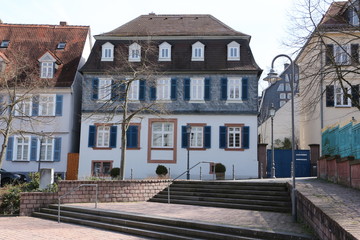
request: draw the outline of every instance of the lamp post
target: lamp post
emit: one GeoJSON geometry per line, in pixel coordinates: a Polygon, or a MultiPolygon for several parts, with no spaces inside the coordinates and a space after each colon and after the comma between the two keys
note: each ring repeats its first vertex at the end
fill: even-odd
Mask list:
{"type": "Polygon", "coordinates": [[[294,120],[294,100],[295,86],[294,88],[295,82],[295,66],[292,60],[289,56],[284,54],[279,54],[281,55],[278,55],[272,60],[271,69],[267,77],[264,78],[264,80],[270,82],[268,83],[272,83],[278,81],[282,79],[278,75],[273,69],[275,60],[280,57],[285,57],[289,59],[290,60],[290,64],[292,67],[291,82],[291,108],[292,140],[292,169],[291,173],[292,177],[292,194],[291,192],[292,198],[291,196],[292,202],[292,212],[293,220],[295,221],[297,220],[296,199],[296,194],[295,196],[296,191],[295,178],[296,173],[295,164],[295,147],[294,120]]]}
{"type": "Polygon", "coordinates": [[[272,161],[271,174],[271,178],[276,178],[275,173],[275,162],[274,145],[274,136],[273,125],[273,121],[275,114],[276,111],[274,107],[274,104],[272,103],[270,108],[269,110],[269,114],[271,118],[271,139],[272,157],[272,161]]]}
{"type": "Polygon", "coordinates": [[[190,168],[189,170],[190,164],[190,157],[189,152],[190,154],[190,150],[191,138],[190,140],[191,132],[191,125],[189,124],[186,125],[187,141],[188,139],[187,146],[187,180],[190,180],[190,168]]]}
{"type": "Polygon", "coordinates": [[[41,163],[42,151],[44,139],[45,138],[43,134],[43,132],[41,132],[40,145],[39,152],[38,167],[38,171],[40,174],[40,169],[41,165],[40,167],[41,163]]]}

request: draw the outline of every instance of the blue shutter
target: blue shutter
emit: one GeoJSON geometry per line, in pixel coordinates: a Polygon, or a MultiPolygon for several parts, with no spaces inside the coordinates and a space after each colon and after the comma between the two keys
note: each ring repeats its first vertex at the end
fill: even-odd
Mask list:
{"type": "Polygon", "coordinates": [[[137,148],[138,146],[138,131],[139,127],[135,125],[130,125],[132,126],[129,126],[126,135],[127,133],[127,147],[130,148],[137,148]]]}
{"type": "Polygon", "coordinates": [[[171,78],[171,100],[176,100],[177,98],[177,79],[175,78],[171,78]]]}
{"type": "Polygon", "coordinates": [[[110,148],[116,148],[117,140],[117,126],[111,126],[110,129],[110,148]]]}
{"type": "Polygon", "coordinates": [[[61,137],[58,137],[54,139],[54,162],[59,162],[61,159],[61,139],[62,141],[61,137]]]}
{"type": "Polygon", "coordinates": [[[35,95],[37,96],[33,96],[32,101],[32,116],[38,116],[39,112],[39,95],[35,95]]]}
{"type": "Polygon", "coordinates": [[[351,90],[352,90],[351,95],[352,93],[352,105],[353,107],[357,105],[359,105],[359,95],[360,97],[359,93],[360,95],[359,89],[359,85],[352,85],[351,90]]]}
{"type": "Polygon", "coordinates": [[[93,100],[97,100],[98,98],[98,94],[99,80],[98,78],[94,78],[92,82],[92,98],[93,100]]]}
{"type": "Polygon", "coordinates": [[[118,81],[117,83],[114,79],[113,81],[112,79],[110,88],[111,92],[111,101],[116,101],[119,97],[118,98],[119,91],[117,90],[119,90],[117,86],[118,86],[118,81]]]}
{"type": "Polygon", "coordinates": [[[184,81],[184,99],[185,101],[189,101],[190,99],[190,80],[189,78],[185,78],[184,81]]]}
{"type": "Polygon", "coordinates": [[[156,87],[150,87],[150,100],[156,100],[156,87]]]}
{"type": "Polygon", "coordinates": [[[204,148],[211,148],[211,126],[204,126],[204,148]]]}
{"type": "Polygon", "coordinates": [[[248,100],[248,80],[247,78],[243,78],[242,81],[242,100],[248,100]]]}
{"type": "Polygon", "coordinates": [[[210,94],[210,78],[205,78],[204,89],[204,100],[207,101],[211,99],[210,94]]]}
{"type": "Polygon", "coordinates": [[[9,136],[8,141],[6,152],[6,160],[8,161],[12,161],[13,159],[13,153],[14,141],[14,137],[10,137],[9,136]]]}
{"type": "Polygon", "coordinates": [[[58,116],[62,116],[63,100],[63,95],[56,95],[56,104],[55,115],[58,116]]]}
{"type": "Polygon", "coordinates": [[[117,97],[120,101],[124,101],[126,97],[126,91],[127,83],[126,85],[125,81],[121,83],[119,83],[117,84],[116,89],[118,97],[117,97]]]}
{"type": "Polygon", "coordinates": [[[249,128],[251,127],[247,126],[244,126],[242,130],[243,131],[242,136],[242,148],[247,149],[249,148],[249,128]]]}
{"type": "Polygon", "coordinates": [[[38,138],[36,137],[31,137],[30,153],[30,161],[36,161],[37,159],[37,154],[38,138]]]}
{"type": "Polygon", "coordinates": [[[144,101],[145,99],[145,88],[146,90],[145,80],[139,80],[139,99],[140,101],[144,101]]]}
{"type": "Polygon", "coordinates": [[[188,136],[186,130],[186,126],[182,126],[181,129],[182,139],[182,143],[181,147],[183,148],[187,148],[188,146],[188,136]]]}
{"type": "Polygon", "coordinates": [[[92,125],[91,125],[90,124],[89,129],[88,145],[88,147],[94,147],[95,145],[96,128],[96,126],[92,125]]]}
{"type": "Polygon", "coordinates": [[[220,126],[219,137],[219,148],[224,148],[222,149],[226,148],[227,142],[226,143],[227,127],[225,126],[220,126]]]}
{"type": "Polygon", "coordinates": [[[227,78],[221,78],[221,98],[219,99],[223,100],[227,100],[227,78]]]}

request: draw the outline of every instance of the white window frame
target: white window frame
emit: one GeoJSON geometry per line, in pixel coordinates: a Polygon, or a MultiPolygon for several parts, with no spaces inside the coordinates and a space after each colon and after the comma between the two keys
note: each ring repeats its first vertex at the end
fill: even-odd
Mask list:
{"type": "Polygon", "coordinates": [[[159,61],[171,61],[171,45],[169,43],[165,42],[163,42],[163,43],[159,45],[159,61]]]}
{"type": "Polygon", "coordinates": [[[98,125],[96,128],[96,147],[101,148],[109,148],[110,146],[110,132],[111,126],[109,125],[98,125]]]}
{"type": "Polygon", "coordinates": [[[280,93],[280,94],[279,98],[282,99],[286,99],[286,93],[280,93]]]}
{"type": "Polygon", "coordinates": [[[334,45],[334,53],[335,63],[339,65],[349,65],[350,63],[350,55],[351,47],[347,44],[345,45],[334,45]]]}
{"type": "Polygon", "coordinates": [[[192,56],[191,60],[194,61],[204,61],[204,53],[205,55],[204,49],[205,45],[198,41],[199,42],[194,43],[192,46],[192,56]]]}
{"type": "Polygon", "coordinates": [[[190,85],[190,100],[204,100],[204,91],[205,83],[204,78],[191,78],[190,85]]]}
{"type": "Polygon", "coordinates": [[[54,94],[42,94],[40,95],[39,96],[39,116],[55,116],[56,100],[56,95],[54,94]],[[52,98],[52,101],[49,100],[49,98],[52,98]],[[46,98],[45,102],[44,99],[44,98],[46,98]]]}
{"type": "Polygon", "coordinates": [[[204,136],[204,127],[202,126],[193,126],[191,127],[190,142],[190,147],[193,148],[203,148],[204,136]]]}
{"type": "Polygon", "coordinates": [[[134,80],[130,83],[130,87],[128,93],[128,100],[134,101],[139,100],[139,94],[140,80],[134,80]]]}
{"type": "Polygon", "coordinates": [[[30,161],[31,143],[31,137],[29,136],[15,136],[14,139],[14,155],[13,157],[14,161],[30,161]],[[19,144],[18,141],[20,139],[25,140],[26,138],[28,142],[26,144],[25,141],[19,144]],[[18,151],[21,151],[20,155],[22,156],[19,159],[18,155],[18,151]],[[26,146],[27,150],[27,153],[24,151],[26,146]],[[21,149],[19,149],[20,147],[21,145],[21,149]]]}
{"type": "Polygon", "coordinates": [[[233,41],[227,45],[227,60],[230,61],[239,61],[240,59],[240,44],[235,41],[233,41]]]}
{"type": "Polygon", "coordinates": [[[53,161],[54,159],[54,138],[49,137],[45,137],[45,138],[41,140],[40,138],[39,143],[39,156],[37,159],[37,161],[40,157],[40,161],[53,161]]]}
{"type": "Polygon", "coordinates": [[[22,98],[22,100],[16,104],[15,109],[14,115],[17,116],[31,116],[32,114],[32,95],[28,95],[26,96],[22,95],[18,95],[16,96],[16,100],[17,102],[19,98],[22,98]]]}
{"type": "Polygon", "coordinates": [[[114,45],[109,42],[108,42],[102,45],[102,54],[101,61],[113,61],[114,57],[114,45]]]}
{"type": "MultiPolygon", "coordinates": [[[[337,107],[350,107],[352,106],[350,98],[345,98],[344,92],[340,85],[341,84],[336,84],[334,88],[334,105],[337,107]]],[[[349,95],[350,93],[351,95],[351,89],[349,86],[347,90],[349,95]]]]}
{"type": "Polygon", "coordinates": [[[227,148],[235,149],[239,149],[242,148],[242,135],[241,137],[242,131],[242,127],[238,126],[240,127],[227,127],[227,141],[228,145],[227,148]]]}
{"type": "Polygon", "coordinates": [[[173,148],[174,142],[174,123],[172,122],[153,122],[152,125],[152,131],[151,135],[152,139],[151,146],[152,144],[152,148],[173,148]],[[158,125],[158,127],[155,126],[158,125]]]}
{"type": "Polygon", "coordinates": [[[141,60],[141,47],[138,43],[134,43],[129,46],[129,54],[128,58],[129,62],[140,62],[141,60]]]}
{"type": "Polygon", "coordinates": [[[41,78],[53,78],[54,74],[54,64],[56,63],[49,61],[45,61],[41,62],[41,78]]]}
{"type": "Polygon", "coordinates": [[[285,90],[284,85],[283,83],[280,83],[277,89],[277,91],[281,91],[281,92],[285,90]]]}
{"type": "Polygon", "coordinates": [[[111,99],[112,85],[112,79],[108,78],[99,78],[98,91],[98,100],[102,101],[106,101],[111,99]]]}
{"type": "Polygon", "coordinates": [[[238,101],[242,100],[242,78],[228,78],[228,85],[227,89],[228,99],[230,101],[238,101]]]}
{"type": "Polygon", "coordinates": [[[171,98],[171,79],[169,78],[161,78],[157,80],[156,93],[156,99],[159,100],[170,100],[171,98]]]}

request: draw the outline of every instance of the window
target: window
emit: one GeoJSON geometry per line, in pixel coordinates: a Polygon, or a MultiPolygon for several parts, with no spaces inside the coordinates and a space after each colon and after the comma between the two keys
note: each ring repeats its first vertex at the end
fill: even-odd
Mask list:
{"type": "Polygon", "coordinates": [[[32,96],[17,96],[16,99],[16,101],[20,101],[16,104],[15,109],[15,116],[31,116],[32,112],[32,96]]]}
{"type": "Polygon", "coordinates": [[[241,83],[242,83],[241,79],[237,79],[229,78],[228,81],[228,100],[241,100],[241,83]]]}
{"type": "Polygon", "coordinates": [[[204,47],[205,45],[200,42],[197,42],[192,45],[192,59],[190,60],[195,61],[204,61],[204,47]]]}
{"type": "Polygon", "coordinates": [[[101,61],[113,61],[114,57],[114,45],[108,42],[102,45],[102,56],[101,61]]]}
{"type": "Polygon", "coordinates": [[[141,46],[139,44],[135,43],[134,43],[129,46],[129,56],[128,60],[131,62],[140,62],[141,60],[141,46]]]}
{"type": "Polygon", "coordinates": [[[359,7],[354,6],[356,7],[351,7],[349,10],[349,16],[350,24],[354,26],[359,26],[359,21],[358,10],[357,8],[359,7]]]}
{"type": "Polygon", "coordinates": [[[280,93],[280,99],[286,99],[286,93],[280,93]]]}
{"type": "Polygon", "coordinates": [[[220,143],[219,147],[224,149],[231,150],[241,150],[248,149],[250,145],[249,144],[250,134],[249,127],[242,124],[227,124],[224,126],[220,126],[220,143]]]}
{"type": "Polygon", "coordinates": [[[171,94],[171,79],[159,79],[158,81],[157,79],[156,94],[156,99],[159,100],[170,100],[171,94]]]}
{"type": "Polygon", "coordinates": [[[190,147],[193,148],[199,148],[203,147],[203,139],[204,137],[203,130],[205,128],[201,127],[193,127],[191,128],[190,141],[190,147]]]}
{"type": "Polygon", "coordinates": [[[128,94],[128,99],[131,100],[139,100],[139,82],[141,81],[137,80],[136,80],[131,82],[130,87],[128,94]]]}
{"type": "Polygon", "coordinates": [[[227,60],[230,61],[239,61],[240,59],[240,44],[234,41],[227,45],[227,60]]]}
{"type": "Polygon", "coordinates": [[[41,144],[40,149],[40,157],[41,161],[51,161],[53,160],[54,146],[54,139],[52,138],[45,138],[41,140],[40,141],[41,144]]]}
{"type": "Polygon", "coordinates": [[[9,44],[10,41],[8,40],[3,40],[0,45],[0,48],[8,48],[9,44]]]}
{"type": "Polygon", "coordinates": [[[290,83],[286,83],[285,86],[285,90],[287,91],[291,91],[291,88],[290,83]]]}
{"type": "Polygon", "coordinates": [[[108,148],[110,144],[110,126],[98,126],[97,129],[97,135],[96,142],[96,146],[102,148],[108,148]]]}
{"type": "Polygon", "coordinates": [[[89,130],[88,147],[97,148],[101,149],[102,148],[106,149],[111,148],[116,148],[117,138],[117,126],[114,126],[110,124],[97,124],[95,125],[91,125],[89,126],[89,130]]]}
{"type": "Polygon", "coordinates": [[[286,102],[287,101],[280,101],[280,107],[282,107],[286,102]]]}
{"type": "Polygon", "coordinates": [[[30,137],[26,136],[19,136],[15,137],[15,160],[20,161],[29,161],[30,159],[30,137]]]}
{"type": "Polygon", "coordinates": [[[241,127],[229,127],[228,130],[228,148],[240,148],[241,146],[241,137],[240,139],[241,133],[241,127]]]}
{"type": "Polygon", "coordinates": [[[287,95],[287,99],[291,99],[292,95],[292,93],[288,93],[287,95]]]}
{"type": "Polygon", "coordinates": [[[335,63],[337,64],[344,65],[349,64],[349,60],[348,56],[349,56],[348,50],[349,50],[347,45],[335,45],[334,51],[335,63]]]}
{"type": "Polygon", "coordinates": [[[171,148],[173,147],[174,127],[174,123],[170,122],[153,122],[152,125],[152,147],[155,148],[171,148]]]}
{"type": "Polygon", "coordinates": [[[66,42],[59,42],[57,46],[57,49],[65,49],[66,46],[66,42]]]}
{"type": "Polygon", "coordinates": [[[211,126],[207,126],[204,124],[196,123],[192,123],[194,124],[190,124],[191,128],[190,133],[187,132],[187,126],[182,126],[181,131],[182,129],[182,148],[187,148],[190,142],[190,148],[206,149],[211,147],[211,126]],[[189,139],[190,136],[190,141],[189,139]]]}
{"type": "Polygon", "coordinates": [[[345,96],[344,91],[345,90],[348,94],[351,94],[351,88],[349,87],[344,87],[346,88],[343,90],[341,87],[340,85],[336,85],[335,88],[335,106],[351,106],[351,102],[350,98],[349,98],[345,96]]]}
{"type": "Polygon", "coordinates": [[[92,161],[92,175],[95,176],[109,176],[112,168],[112,161],[92,161]]]}
{"type": "Polygon", "coordinates": [[[277,91],[282,91],[280,92],[284,91],[284,85],[282,82],[280,85],[279,83],[279,87],[278,85],[277,91]]]}
{"type": "Polygon", "coordinates": [[[39,102],[39,116],[54,116],[55,114],[56,95],[40,95],[39,102]]]}
{"type": "Polygon", "coordinates": [[[190,84],[191,84],[190,93],[190,99],[193,100],[204,100],[204,79],[202,78],[192,78],[190,84]]]}
{"type": "Polygon", "coordinates": [[[163,43],[159,45],[159,61],[171,61],[171,45],[169,43],[165,42],[163,42],[163,43]]]}
{"type": "Polygon", "coordinates": [[[41,65],[41,78],[53,78],[54,70],[54,62],[42,62],[41,65]]]}
{"type": "Polygon", "coordinates": [[[105,79],[99,79],[98,92],[98,99],[101,100],[109,100],[111,99],[111,95],[112,81],[111,79],[107,79],[103,78],[105,79]]]}

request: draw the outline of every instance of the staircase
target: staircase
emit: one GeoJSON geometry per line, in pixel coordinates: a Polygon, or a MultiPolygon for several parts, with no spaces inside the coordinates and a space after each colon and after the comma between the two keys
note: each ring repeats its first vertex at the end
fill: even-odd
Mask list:
{"type": "MultiPolygon", "coordinates": [[[[147,239],[168,239],[175,240],[179,239],[183,240],[188,239],[227,239],[260,240],[264,239],[283,240],[300,240],[311,239],[307,236],[294,234],[280,233],[276,233],[268,231],[262,231],[226,225],[218,225],[210,223],[198,222],[175,219],[123,212],[112,212],[107,210],[91,209],[74,206],[61,206],[61,222],[73,223],[102,229],[142,236],[147,239]]],[[[32,216],[46,219],[57,220],[57,205],[51,205],[47,208],[41,208],[39,212],[34,212],[32,216]]]]}
{"type": "MultiPolygon", "coordinates": [[[[175,204],[183,204],[204,206],[253,210],[281,212],[291,212],[291,200],[287,186],[285,183],[277,183],[245,182],[219,181],[174,181],[170,186],[170,203],[175,204]]],[[[154,202],[168,203],[168,188],[166,188],[148,201],[154,202]]]]}

